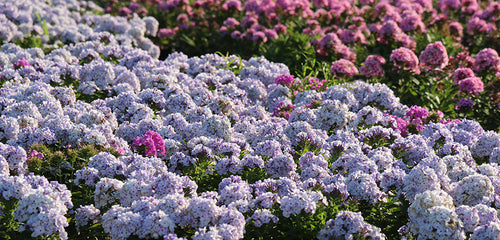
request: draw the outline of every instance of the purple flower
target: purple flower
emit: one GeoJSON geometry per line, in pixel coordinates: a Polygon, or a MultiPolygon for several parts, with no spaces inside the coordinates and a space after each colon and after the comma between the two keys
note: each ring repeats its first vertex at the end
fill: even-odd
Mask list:
{"type": "Polygon", "coordinates": [[[490,239],[498,239],[500,236],[500,223],[498,222],[491,222],[489,223],[475,228],[473,233],[471,236],[471,240],[490,239]]]}
{"type": "Polygon", "coordinates": [[[331,219],[327,221],[324,228],[318,233],[317,238],[321,240],[332,239],[355,239],[355,236],[361,236],[366,239],[385,239],[385,235],[382,233],[380,228],[371,225],[365,221],[360,212],[344,211],[340,211],[337,215],[335,219],[331,219]]]}
{"type": "Polygon", "coordinates": [[[291,75],[283,74],[275,78],[275,82],[276,84],[280,84],[284,86],[291,87],[294,81],[294,75],[291,75]]]}
{"type": "Polygon", "coordinates": [[[336,61],[332,62],[331,71],[337,77],[351,77],[357,74],[358,74],[358,70],[354,64],[350,61],[345,59],[341,59],[336,61]]]}
{"type": "Polygon", "coordinates": [[[267,174],[272,177],[288,177],[292,175],[296,171],[297,167],[291,155],[285,155],[281,154],[281,155],[276,156],[267,161],[266,166],[267,170],[267,174]]]}
{"type": "Polygon", "coordinates": [[[360,67],[359,72],[367,77],[372,77],[377,76],[379,77],[384,76],[385,72],[382,66],[382,65],[386,63],[386,61],[383,57],[376,55],[369,55],[364,62],[362,67],[360,67]]]}
{"type": "Polygon", "coordinates": [[[472,69],[468,68],[458,68],[454,71],[453,76],[453,81],[458,84],[461,80],[471,77],[475,77],[475,75],[472,69]]]}
{"type": "Polygon", "coordinates": [[[135,138],[132,145],[132,148],[136,150],[141,146],[145,146],[145,152],[146,156],[150,156],[154,155],[155,157],[157,156],[157,152],[159,152],[164,155],[165,153],[165,144],[163,139],[157,132],[151,131],[147,131],[143,136],[135,138]]]}
{"type": "Polygon", "coordinates": [[[500,71],[500,58],[496,50],[495,50],[491,48],[485,48],[478,53],[475,58],[474,67],[474,71],[479,73],[480,72],[487,70],[488,71],[500,71]]]}
{"type": "Polygon", "coordinates": [[[17,61],[17,62],[13,64],[13,68],[16,69],[18,69],[22,67],[27,67],[31,66],[27,60],[23,57],[22,59],[17,61]]]}
{"type": "Polygon", "coordinates": [[[461,98],[455,107],[455,111],[456,110],[466,111],[472,109],[474,105],[474,101],[468,98],[461,98]]]}
{"type": "Polygon", "coordinates": [[[80,207],[76,210],[75,217],[77,228],[83,226],[87,225],[89,221],[93,221],[90,223],[94,224],[98,221],[96,221],[100,213],[100,209],[95,208],[93,204],[89,205],[85,205],[80,207]]]}
{"type": "Polygon", "coordinates": [[[420,73],[419,64],[419,60],[418,58],[412,50],[404,47],[402,47],[392,51],[392,53],[390,56],[390,61],[392,61],[394,65],[394,68],[398,69],[402,69],[408,71],[418,74],[420,73]]]}
{"type": "Polygon", "coordinates": [[[460,92],[464,92],[470,95],[472,94],[477,95],[484,90],[484,85],[481,79],[477,77],[470,77],[463,79],[458,82],[460,92]]]}
{"type": "Polygon", "coordinates": [[[253,222],[253,225],[257,227],[261,227],[263,224],[267,224],[271,222],[276,223],[278,223],[278,217],[277,217],[271,213],[271,211],[267,209],[257,209],[247,221],[252,222],[253,222]]]}
{"type": "Polygon", "coordinates": [[[288,218],[291,215],[298,215],[303,211],[308,214],[314,214],[318,204],[327,204],[326,199],[321,192],[315,191],[296,191],[291,194],[282,198],[280,208],[283,212],[283,216],[288,218]]]}
{"type": "Polygon", "coordinates": [[[419,59],[422,66],[432,68],[437,68],[441,69],[445,67],[448,63],[448,55],[446,49],[442,43],[443,42],[439,41],[428,45],[427,46],[421,53],[419,59]]]}

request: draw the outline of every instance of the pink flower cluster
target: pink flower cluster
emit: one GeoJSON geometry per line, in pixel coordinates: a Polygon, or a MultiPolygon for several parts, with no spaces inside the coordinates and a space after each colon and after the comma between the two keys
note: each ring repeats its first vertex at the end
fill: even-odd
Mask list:
{"type": "Polygon", "coordinates": [[[275,78],[275,83],[279,85],[288,86],[286,87],[291,87],[294,81],[294,75],[287,75],[283,74],[285,75],[281,75],[275,78]]]}
{"type": "Polygon", "coordinates": [[[453,81],[457,84],[462,80],[471,77],[475,77],[475,75],[472,69],[468,68],[457,68],[454,72],[452,77],[453,81]]]}
{"type": "Polygon", "coordinates": [[[441,69],[448,65],[449,60],[448,57],[447,51],[442,42],[439,41],[428,45],[427,46],[424,51],[422,51],[419,58],[421,65],[425,68],[430,68],[432,69],[437,68],[441,69]]]}
{"type": "Polygon", "coordinates": [[[489,71],[500,71],[500,58],[496,50],[489,48],[485,48],[478,53],[475,58],[474,67],[474,71],[476,72],[489,71]]]}
{"type": "Polygon", "coordinates": [[[482,81],[479,77],[470,77],[463,79],[458,82],[460,92],[464,92],[470,95],[471,94],[477,95],[484,90],[484,85],[482,81]]]}
{"type": "Polygon", "coordinates": [[[419,59],[418,58],[412,50],[404,47],[402,47],[392,51],[392,53],[390,56],[390,61],[392,61],[395,69],[404,70],[412,72],[416,74],[420,73],[419,63],[419,59]]]}
{"type": "Polygon", "coordinates": [[[331,71],[337,77],[351,77],[357,74],[358,74],[358,70],[354,64],[352,62],[345,59],[342,59],[332,62],[331,71]]]}
{"type": "Polygon", "coordinates": [[[444,115],[440,110],[430,113],[427,109],[419,106],[414,105],[408,110],[403,118],[395,116],[391,116],[395,121],[395,126],[392,128],[400,131],[401,136],[405,137],[408,136],[408,133],[413,133],[413,134],[421,132],[424,128],[424,125],[430,122],[437,122],[447,124],[461,121],[457,120],[443,119],[444,115]]]}
{"type": "Polygon", "coordinates": [[[148,130],[144,135],[139,137],[139,136],[134,139],[132,145],[132,149],[137,150],[142,147],[145,147],[145,155],[149,157],[150,156],[154,155],[156,158],[158,152],[164,155],[165,153],[165,144],[163,138],[156,132],[148,130]]]}
{"type": "Polygon", "coordinates": [[[365,59],[364,64],[361,68],[360,66],[359,72],[367,77],[379,77],[384,76],[385,72],[383,68],[383,64],[387,62],[386,61],[383,57],[376,55],[370,55],[365,59]]]}
{"type": "Polygon", "coordinates": [[[295,109],[295,106],[291,104],[286,103],[283,101],[282,100],[276,108],[275,106],[275,108],[272,115],[273,116],[283,117],[287,119],[291,116],[291,112],[295,109]]]}
{"type": "Polygon", "coordinates": [[[32,150],[30,154],[27,157],[28,160],[34,157],[39,158],[37,159],[42,159],[44,158],[44,154],[35,150],[32,150]]]}
{"type": "Polygon", "coordinates": [[[14,69],[18,69],[22,67],[26,67],[31,66],[27,60],[23,57],[22,59],[17,61],[17,62],[13,64],[14,69]]]}

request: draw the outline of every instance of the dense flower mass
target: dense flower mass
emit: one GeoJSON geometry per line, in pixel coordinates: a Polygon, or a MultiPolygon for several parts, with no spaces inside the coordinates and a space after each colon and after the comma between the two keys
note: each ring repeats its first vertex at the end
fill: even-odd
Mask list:
{"type": "MultiPolygon", "coordinates": [[[[422,37],[434,40],[437,25],[456,38],[465,38],[460,44],[474,44],[469,35],[477,35],[494,41],[499,3],[480,4],[475,1],[422,1],[389,3],[384,1],[262,1],[258,0],[194,1],[110,1],[107,9],[87,1],[8,1],[0,4],[0,238],[23,239],[29,238],[166,239],[359,239],[498,239],[500,235],[500,133],[485,128],[477,121],[465,118],[449,119],[437,107],[446,107],[460,114],[475,112],[489,102],[500,104],[497,83],[500,59],[494,48],[470,49],[450,58],[459,48],[445,40],[422,45],[422,37]],[[275,42],[292,42],[298,28],[306,40],[299,52],[310,47],[327,63],[313,64],[322,75],[304,62],[302,73],[262,56],[242,58],[235,55],[207,54],[191,56],[179,51],[169,52],[162,47],[177,44],[175,37],[183,36],[195,45],[204,28],[214,28],[211,34],[264,47],[275,42]],[[372,82],[388,76],[419,83],[423,86],[409,95],[421,95],[437,104],[431,110],[416,103],[406,106],[387,84],[372,82]],[[430,86],[451,95],[447,106],[422,90],[430,86]],[[159,13],[166,16],[175,15],[169,28],[148,13],[159,13]],[[200,30],[200,35],[190,38],[183,35],[190,29],[200,30]],[[465,20],[450,23],[448,18],[459,14],[465,20]],[[293,26],[286,25],[298,18],[306,20],[293,26]],[[118,5],[117,16],[106,14],[118,5]]],[[[293,48],[282,47],[296,56],[293,48]]]]}
{"type": "Polygon", "coordinates": [[[369,55],[365,60],[363,64],[364,65],[359,68],[359,72],[367,77],[379,77],[384,76],[385,72],[382,66],[382,65],[386,63],[386,61],[383,57],[376,55],[369,55]]]}
{"type": "Polygon", "coordinates": [[[420,64],[425,68],[441,68],[441,69],[448,65],[448,60],[449,62],[448,55],[446,49],[442,43],[442,42],[439,41],[428,45],[427,46],[420,54],[419,61],[420,59],[420,64]]]}
{"type": "Polygon", "coordinates": [[[333,62],[331,67],[331,71],[335,76],[340,77],[351,77],[358,73],[358,70],[352,62],[345,59],[341,59],[333,62]]]}
{"type": "Polygon", "coordinates": [[[418,58],[412,50],[404,47],[402,47],[392,51],[392,53],[390,57],[390,61],[392,61],[396,70],[404,70],[412,72],[417,74],[420,73],[419,59],[418,58]]]}

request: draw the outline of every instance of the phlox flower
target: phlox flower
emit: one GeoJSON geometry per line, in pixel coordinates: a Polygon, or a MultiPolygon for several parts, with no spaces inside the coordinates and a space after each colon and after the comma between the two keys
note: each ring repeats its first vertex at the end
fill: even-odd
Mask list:
{"type": "Polygon", "coordinates": [[[460,92],[466,92],[464,93],[478,95],[479,93],[484,91],[484,86],[483,82],[480,78],[476,77],[470,77],[463,79],[458,82],[460,92]]]}
{"type": "Polygon", "coordinates": [[[331,71],[335,76],[340,77],[351,77],[357,74],[358,74],[358,70],[354,64],[350,61],[345,59],[342,59],[332,62],[331,71]]]}
{"type": "Polygon", "coordinates": [[[139,136],[134,139],[132,146],[133,149],[137,150],[140,146],[144,146],[145,148],[145,152],[146,156],[150,156],[154,155],[155,157],[157,156],[157,152],[159,152],[164,155],[165,153],[165,146],[163,138],[157,133],[152,131],[147,131],[143,136],[139,137],[139,136]]]}
{"type": "Polygon", "coordinates": [[[427,47],[421,53],[419,59],[422,66],[430,68],[439,68],[441,69],[447,66],[449,60],[448,59],[448,55],[446,49],[441,41],[440,41],[427,45],[427,47]]]}
{"type": "Polygon", "coordinates": [[[359,72],[367,77],[372,77],[377,76],[379,77],[384,76],[385,72],[382,66],[382,65],[386,63],[386,61],[383,57],[376,55],[369,55],[365,60],[362,67],[359,68],[359,72]]]}
{"type": "Polygon", "coordinates": [[[404,47],[402,47],[392,51],[392,53],[390,56],[390,61],[392,61],[395,69],[400,69],[415,73],[415,74],[419,74],[420,72],[419,64],[419,60],[418,58],[412,50],[404,47]]]}

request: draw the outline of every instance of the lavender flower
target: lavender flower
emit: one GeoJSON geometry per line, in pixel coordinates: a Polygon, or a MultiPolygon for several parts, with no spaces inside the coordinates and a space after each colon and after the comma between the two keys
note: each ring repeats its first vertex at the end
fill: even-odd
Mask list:
{"type": "Polygon", "coordinates": [[[375,175],[370,175],[361,171],[357,171],[349,174],[346,180],[347,185],[347,189],[350,195],[354,198],[360,200],[366,200],[375,203],[381,201],[385,201],[387,195],[379,189],[375,180],[375,175]]]}
{"type": "Polygon", "coordinates": [[[281,203],[280,208],[283,212],[283,216],[288,218],[291,215],[298,215],[303,211],[309,214],[314,214],[318,204],[327,204],[326,199],[320,192],[314,191],[303,191],[305,192],[299,191],[301,192],[295,192],[288,196],[281,198],[281,203]]]}
{"type": "Polygon", "coordinates": [[[344,104],[337,100],[325,100],[322,104],[321,108],[317,111],[317,118],[314,127],[322,129],[327,131],[332,130],[341,129],[345,127],[349,121],[350,121],[355,117],[354,113],[350,112],[347,105],[344,104]]]}
{"type": "Polygon", "coordinates": [[[474,229],[474,231],[471,237],[472,240],[487,239],[495,239],[499,237],[500,237],[500,223],[496,222],[490,222],[490,223],[478,227],[474,229]]]}
{"type": "Polygon", "coordinates": [[[85,226],[90,222],[95,225],[97,219],[100,214],[100,210],[99,209],[95,208],[93,204],[89,205],[87,205],[79,207],[76,211],[75,215],[76,223],[77,228],[84,226],[85,226]]]}
{"type": "Polygon", "coordinates": [[[386,236],[382,233],[380,228],[371,225],[365,221],[360,212],[340,211],[337,215],[335,219],[331,219],[327,221],[324,228],[318,233],[317,238],[321,240],[326,239],[351,239],[355,236],[359,234],[365,238],[376,239],[386,239],[386,236]]]}
{"type": "Polygon", "coordinates": [[[485,157],[489,157],[493,149],[497,147],[500,147],[500,134],[497,133],[492,131],[488,131],[481,135],[480,135],[477,141],[471,148],[471,152],[475,158],[476,157],[482,158],[485,157]]]}
{"type": "Polygon", "coordinates": [[[453,198],[456,205],[466,205],[473,206],[480,203],[485,204],[490,204],[494,200],[493,198],[495,191],[492,184],[490,179],[486,176],[478,174],[473,174],[475,175],[470,175],[464,178],[459,182],[455,184],[450,194],[453,198]]]}
{"type": "Polygon", "coordinates": [[[435,171],[431,167],[420,165],[418,165],[409,172],[405,177],[403,181],[403,190],[405,194],[407,199],[412,202],[418,194],[428,191],[438,190],[441,189],[441,186],[439,178],[435,171]]]}
{"type": "Polygon", "coordinates": [[[272,222],[276,224],[280,220],[276,216],[272,214],[270,210],[266,209],[257,209],[252,215],[251,217],[247,219],[247,222],[252,222],[255,227],[260,227],[265,224],[268,224],[272,222]]]}
{"type": "Polygon", "coordinates": [[[129,208],[125,208],[118,205],[114,205],[107,212],[102,215],[102,225],[106,233],[113,239],[122,240],[126,239],[135,233],[139,229],[141,228],[142,218],[140,214],[132,212],[129,208]]]}
{"type": "Polygon", "coordinates": [[[105,178],[101,178],[99,182],[96,185],[94,195],[95,205],[98,209],[99,208],[103,207],[109,204],[114,202],[118,197],[118,192],[123,186],[123,182],[120,181],[115,179],[105,178]]]}
{"type": "Polygon", "coordinates": [[[285,155],[281,154],[274,157],[267,161],[266,165],[267,173],[269,176],[274,177],[288,177],[292,176],[295,172],[297,167],[291,155],[285,155]]]}

